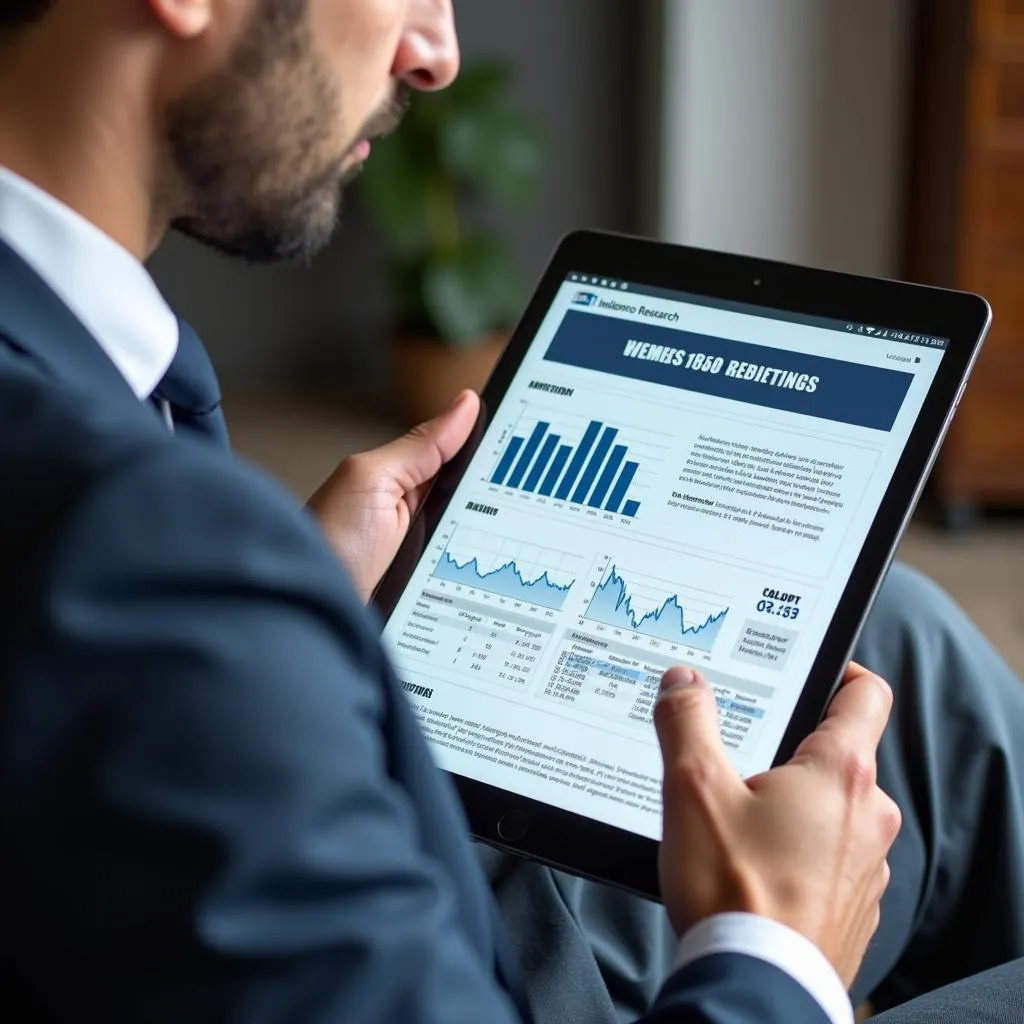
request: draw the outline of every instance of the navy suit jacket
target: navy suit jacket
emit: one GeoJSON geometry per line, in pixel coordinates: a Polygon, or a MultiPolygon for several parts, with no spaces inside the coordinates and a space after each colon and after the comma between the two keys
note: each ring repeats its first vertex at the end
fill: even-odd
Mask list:
{"type": "MultiPolygon", "coordinates": [[[[378,625],[358,600],[320,534],[303,510],[268,479],[229,457],[210,366],[196,336],[184,327],[176,371],[165,387],[180,429],[172,436],[150,403],[140,402],[85,328],[25,263],[0,243],[0,908],[0,1006],[20,1020],[347,1022],[355,1024],[496,1024],[529,1019],[528,1005],[453,791],[437,770],[378,641],[378,625]]],[[[780,971],[749,958],[721,955],[702,960],[673,976],[647,1020],[741,1024],[824,1020],[814,1000],[780,971]]]]}

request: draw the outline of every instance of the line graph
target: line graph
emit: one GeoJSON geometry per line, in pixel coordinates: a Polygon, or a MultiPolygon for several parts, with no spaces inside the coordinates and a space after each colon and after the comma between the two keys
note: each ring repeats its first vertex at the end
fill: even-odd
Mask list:
{"type": "Polygon", "coordinates": [[[504,538],[482,531],[460,527],[451,536],[440,555],[432,574],[435,579],[481,590],[502,597],[534,604],[557,611],[562,609],[579,576],[580,560],[563,552],[504,538]]]}
{"type": "Polygon", "coordinates": [[[552,582],[546,569],[541,576],[531,580],[525,578],[516,562],[512,559],[499,568],[483,573],[476,557],[461,565],[447,550],[434,573],[435,578],[478,588],[516,600],[524,600],[557,610],[561,609],[576,580],[564,585],[552,582]]]}
{"type": "Polygon", "coordinates": [[[729,613],[729,608],[709,602],[709,595],[700,592],[665,594],[663,585],[645,578],[641,574],[629,573],[629,584],[615,564],[609,566],[601,584],[597,588],[585,614],[586,618],[607,625],[708,652],[712,650],[729,613]]]}

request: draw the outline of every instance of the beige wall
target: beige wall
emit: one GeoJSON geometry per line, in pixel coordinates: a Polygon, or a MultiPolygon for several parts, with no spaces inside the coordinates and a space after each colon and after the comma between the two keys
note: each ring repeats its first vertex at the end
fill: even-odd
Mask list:
{"type": "Polygon", "coordinates": [[[890,275],[899,273],[903,190],[910,77],[910,0],[662,0],[661,145],[655,173],[660,180],[656,216],[659,233],[673,241],[858,272],[890,275]]]}

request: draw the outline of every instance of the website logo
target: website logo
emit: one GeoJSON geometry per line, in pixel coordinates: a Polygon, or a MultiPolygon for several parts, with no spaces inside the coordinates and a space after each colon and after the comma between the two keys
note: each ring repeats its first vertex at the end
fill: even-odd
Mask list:
{"type": "Polygon", "coordinates": [[[576,293],[572,304],[584,306],[594,306],[598,301],[598,295],[591,292],[581,291],[576,293]]]}

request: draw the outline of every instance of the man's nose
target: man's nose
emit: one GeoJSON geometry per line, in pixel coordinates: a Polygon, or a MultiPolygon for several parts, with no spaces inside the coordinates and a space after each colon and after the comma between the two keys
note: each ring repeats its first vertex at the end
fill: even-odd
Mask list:
{"type": "Polygon", "coordinates": [[[394,76],[416,89],[427,91],[440,90],[450,85],[456,79],[460,65],[460,53],[451,0],[412,0],[408,22],[397,52],[393,72],[394,76]]]}

